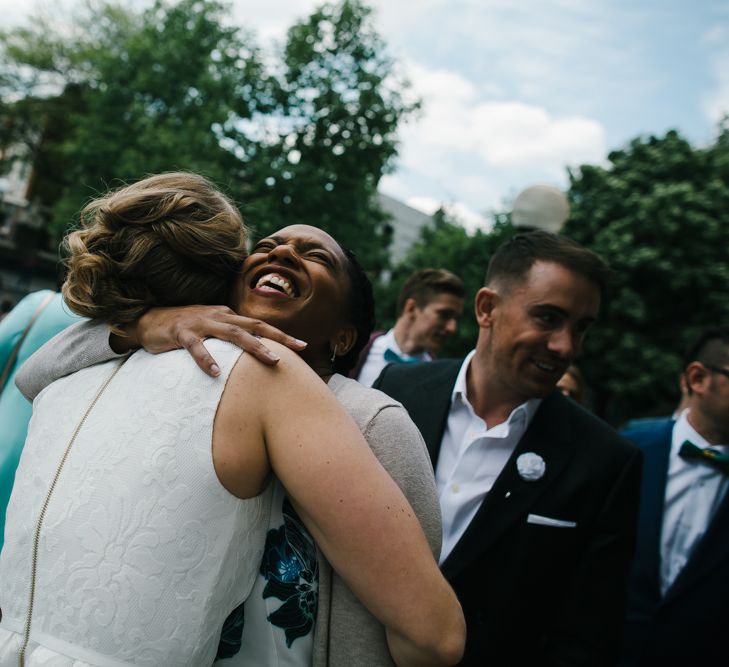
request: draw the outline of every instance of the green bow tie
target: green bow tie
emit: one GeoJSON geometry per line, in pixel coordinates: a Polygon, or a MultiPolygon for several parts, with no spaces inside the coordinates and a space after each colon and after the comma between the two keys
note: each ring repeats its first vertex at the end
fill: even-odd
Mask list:
{"type": "Polygon", "coordinates": [[[712,466],[719,470],[724,474],[729,475],[729,456],[711,448],[701,448],[696,446],[687,440],[683,442],[679,451],[679,455],[683,458],[690,461],[700,461],[712,466]]]}
{"type": "Polygon", "coordinates": [[[423,360],[416,358],[407,358],[400,355],[390,348],[387,348],[384,353],[384,359],[389,362],[396,363],[402,363],[409,364],[418,363],[423,360]]]}

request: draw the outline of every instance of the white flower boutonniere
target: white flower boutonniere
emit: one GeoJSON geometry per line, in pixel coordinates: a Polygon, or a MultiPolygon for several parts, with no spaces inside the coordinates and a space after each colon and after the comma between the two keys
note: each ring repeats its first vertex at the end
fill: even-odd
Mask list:
{"type": "Polygon", "coordinates": [[[528,452],[518,456],[516,463],[519,475],[526,481],[537,481],[545,474],[546,466],[544,459],[536,453],[528,452]]]}

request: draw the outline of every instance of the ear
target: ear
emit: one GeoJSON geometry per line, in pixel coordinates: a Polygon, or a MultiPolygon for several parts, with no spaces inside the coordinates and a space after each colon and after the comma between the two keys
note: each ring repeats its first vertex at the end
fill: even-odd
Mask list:
{"type": "Polygon", "coordinates": [[[702,395],[707,391],[711,378],[711,374],[701,362],[694,361],[687,366],[683,374],[686,386],[692,393],[702,395]]]}
{"type": "Polygon", "coordinates": [[[475,314],[478,325],[482,328],[491,328],[493,321],[493,314],[498,301],[498,295],[495,290],[483,286],[477,293],[475,299],[475,314]]]}
{"type": "Polygon", "coordinates": [[[329,340],[331,350],[338,356],[342,356],[348,353],[354,345],[357,339],[357,331],[354,325],[349,324],[338,328],[334,334],[329,340]]]}
{"type": "Polygon", "coordinates": [[[415,298],[408,298],[404,303],[402,311],[402,315],[412,316],[417,308],[417,304],[415,298]]]}

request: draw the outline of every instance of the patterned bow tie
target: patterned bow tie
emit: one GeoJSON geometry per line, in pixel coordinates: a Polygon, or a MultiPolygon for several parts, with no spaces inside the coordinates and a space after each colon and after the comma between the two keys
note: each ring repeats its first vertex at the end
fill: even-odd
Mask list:
{"type": "Polygon", "coordinates": [[[415,358],[407,358],[403,357],[390,348],[387,348],[384,353],[384,360],[388,362],[395,363],[403,363],[408,364],[417,363],[422,360],[415,358]]]}
{"type": "Polygon", "coordinates": [[[700,461],[708,464],[714,467],[723,473],[729,476],[729,455],[723,454],[715,449],[698,447],[687,440],[681,446],[679,454],[683,458],[690,461],[700,461]]]}

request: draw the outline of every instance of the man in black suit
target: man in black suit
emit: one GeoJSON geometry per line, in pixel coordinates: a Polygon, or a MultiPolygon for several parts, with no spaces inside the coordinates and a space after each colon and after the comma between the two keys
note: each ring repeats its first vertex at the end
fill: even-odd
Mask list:
{"type": "Polygon", "coordinates": [[[685,409],[676,416],[650,426],[640,424],[624,432],[624,436],[640,447],[645,455],[637,548],[630,579],[627,618],[621,665],[647,667],[693,666],[698,667],[721,665],[728,663],[725,633],[729,615],[729,326],[706,330],[690,348],[685,358],[683,378],[686,388],[685,409]]]}
{"type": "Polygon", "coordinates": [[[444,536],[441,566],[463,605],[468,631],[464,666],[575,665],[590,667],[615,663],[623,618],[627,576],[633,551],[640,479],[640,453],[617,435],[611,428],[554,389],[557,382],[580,351],[586,330],[596,318],[608,269],[598,256],[565,237],[537,231],[518,235],[501,246],[490,261],[485,285],[474,299],[479,334],[475,350],[463,360],[447,360],[415,365],[393,364],[385,368],[374,385],[402,402],[420,429],[431,453],[441,502],[444,536]]]}

